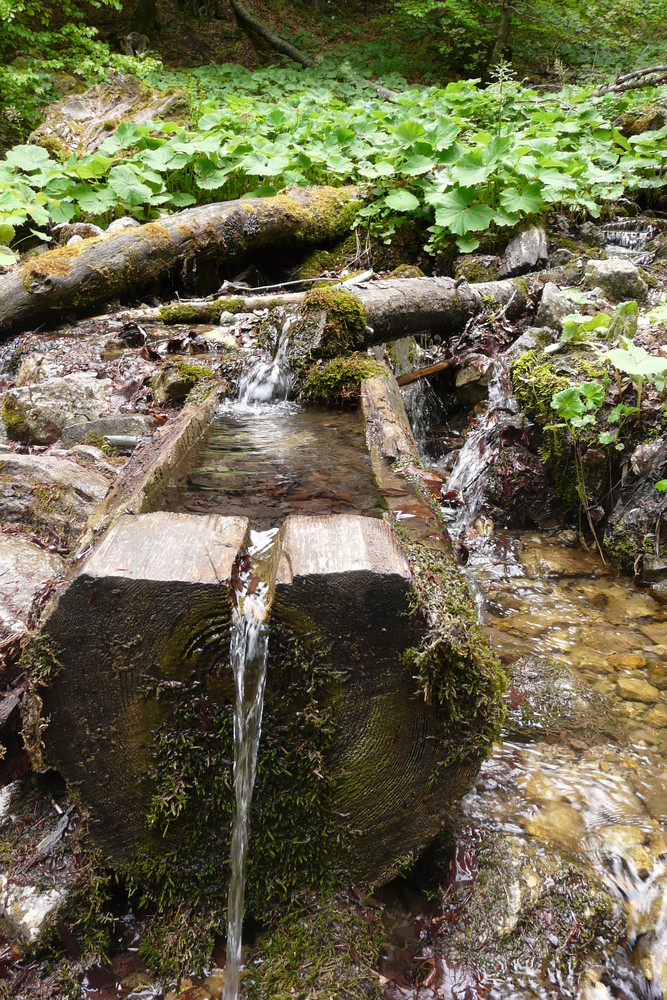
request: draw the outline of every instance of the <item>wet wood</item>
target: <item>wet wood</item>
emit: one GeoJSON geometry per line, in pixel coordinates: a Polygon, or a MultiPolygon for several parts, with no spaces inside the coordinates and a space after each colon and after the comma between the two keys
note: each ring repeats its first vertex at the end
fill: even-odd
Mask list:
{"type": "Polygon", "coordinates": [[[397,380],[398,387],[405,387],[419,380],[426,378],[453,367],[454,361],[451,359],[435,363],[420,369],[409,372],[401,376],[397,380]]]}
{"type": "Polygon", "coordinates": [[[253,252],[268,247],[291,252],[335,242],[345,237],[362,198],[357,188],[300,188],[267,199],[244,199],[192,208],[133,229],[82,241],[72,246],[57,248],[22,261],[0,277],[0,338],[39,324],[49,324],[64,314],[82,311],[117,298],[127,298],[150,289],[163,279],[173,279],[184,266],[213,260],[224,271],[227,266],[236,266],[253,252]]]}
{"type": "Polygon", "coordinates": [[[361,387],[361,404],[365,425],[367,445],[373,461],[374,453],[391,462],[402,462],[419,463],[418,450],[412,433],[398,385],[393,376],[387,375],[364,380],[361,387]]]}

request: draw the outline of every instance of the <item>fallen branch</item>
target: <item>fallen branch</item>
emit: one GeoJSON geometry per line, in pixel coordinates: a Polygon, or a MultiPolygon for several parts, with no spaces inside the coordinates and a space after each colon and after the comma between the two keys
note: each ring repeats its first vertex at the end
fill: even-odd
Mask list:
{"type": "Polygon", "coordinates": [[[662,85],[667,82],[667,65],[661,65],[647,68],[620,75],[612,83],[601,85],[593,92],[593,98],[609,93],[621,93],[629,90],[662,85]]]}
{"type": "Polygon", "coordinates": [[[451,368],[454,364],[454,360],[450,359],[432,364],[423,368],[404,374],[396,379],[398,386],[402,388],[422,379],[427,378],[440,372],[451,368]]]}

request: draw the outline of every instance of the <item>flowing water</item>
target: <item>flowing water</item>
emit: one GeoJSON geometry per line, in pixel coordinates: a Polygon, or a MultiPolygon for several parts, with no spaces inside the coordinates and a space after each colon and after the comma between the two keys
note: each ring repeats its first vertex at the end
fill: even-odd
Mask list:
{"type": "Polygon", "coordinates": [[[243,918],[248,830],[248,817],[254,786],[261,728],[268,653],[268,585],[262,576],[271,560],[274,541],[278,528],[262,532],[251,532],[251,547],[239,563],[234,580],[235,598],[230,647],[230,660],[234,676],[236,697],[234,719],[234,770],[235,804],[231,851],[231,870],[228,900],[228,930],[226,972],[224,1000],[237,1000],[240,982],[243,918]]]}
{"type": "Polygon", "coordinates": [[[303,409],[292,403],[252,404],[236,401],[223,403],[207,439],[180,480],[167,488],[164,509],[201,513],[247,516],[254,528],[263,529],[280,524],[289,514],[362,513],[380,515],[379,499],[358,413],[303,409]]]}
{"type": "MultiPolygon", "coordinates": [[[[539,673],[545,663],[561,664],[600,697],[599,714],[578,729],[555,717],[553,730],[515,731],[510,727],[492,757],[485,763],[473,791],[464,800],[460,822],[464,837],[481,829],[505,837],[539,883],[543,877],[533,860],[538,854],[577,858],[599,877],[622,911],[626,928],[625,945],[601,967],[588,970],[577,995],[570,982],[544,982],[544,969],[506,965],[486,987],[497,998],[556,995],[596,998],[659,998],[667,984],[667,605],[603,565],[599,557],[580,548],[574,531],[556,535],[499,531],[483,516],[481,487],[502,446],[502,427],[519,419],[506,379],[500,367],[490,386],[488,407],[473,420],[466,441],[454,460],[448,484],[443,488],[443,504],[453,538],[466,534],[467,573],[479,607],[480,620],[495,650],[509,664],[522,663],[524,671],[539,673]],[[615,721],[616,738],[604,732],[608,712],[615,721]]],[[[510,688],[510,709],[517,709],[526,698],[525,690],[510,688]]],[[[447,467],[446,455],[435,464],[447,467]]]]}

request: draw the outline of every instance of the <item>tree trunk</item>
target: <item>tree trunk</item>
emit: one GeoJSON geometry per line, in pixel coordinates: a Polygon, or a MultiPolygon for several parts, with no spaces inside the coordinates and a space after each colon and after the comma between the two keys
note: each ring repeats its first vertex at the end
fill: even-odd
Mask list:
{"type": "Polygon", "coordinates": [[[511,29],[511,12],[509,0],[502,0],[501,16],[497,33],[490,59],[491,66],[496,65],[503,57],[506,45],[508,41],[511,29]]]}
{"type": "Polygon", "coordinates": [[[294,46],[279,36],[257,19],[249,9],[239,0],[230,0],[230,4],[239,23],[246,33],[255,34],[267,42],[269,46],[279,53],[287,56],[308,69],[314,67],[315,63],[294,46]]]}
{"type": "Polygon", "coordinates": [[[269,246],[291,252],[338,241],[346,236],[363,198],[357,189],[350,187],[334,188],[301,188],[267,199],[245,199],[193,208],[135,228],[48,251],[19,264],[0,277],[0,337],[53,320],[64,314],[100,305],[113,299],[141,294],[188,262],[213,261],[223,268],[246,258],[250,252],[269,246]]]}

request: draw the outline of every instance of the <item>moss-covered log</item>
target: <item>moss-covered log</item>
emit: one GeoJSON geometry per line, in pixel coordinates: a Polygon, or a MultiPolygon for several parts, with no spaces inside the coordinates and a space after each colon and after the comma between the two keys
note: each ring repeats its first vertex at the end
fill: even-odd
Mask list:
{"type": "Polygon", "coordinates": [[[252,252],[268,247],[291,252],[336,241],[346,234],[360,205],[361,196],[356,188],[297,188],[272,198],[240,200],[192,208],[154,222],[49,251],[21,262],[0,278],[0,337],[52,320],[65,313],[86,309],[112,300],[142,293],[189,264],[213,260],[221,269],[243,260],[252,252]]]}

